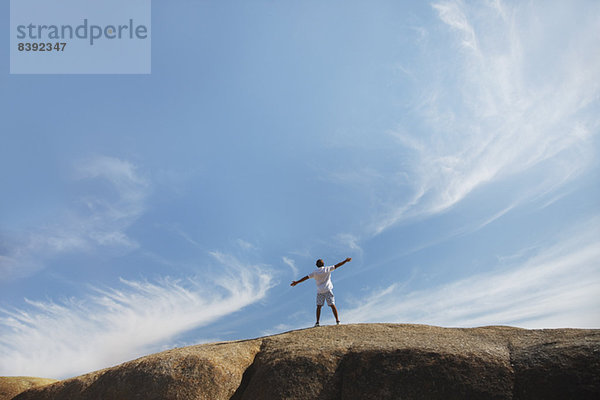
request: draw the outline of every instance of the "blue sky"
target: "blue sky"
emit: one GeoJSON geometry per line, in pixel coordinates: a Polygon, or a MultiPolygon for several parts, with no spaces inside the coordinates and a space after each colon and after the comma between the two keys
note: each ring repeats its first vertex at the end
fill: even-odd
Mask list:
{"type": "MultiPolygon", "coordinates": [[[[0,175],[3,189],[0,198],[0,374],[66,378],[164,349],[209,341],[249,338],[313,325],[315,288],[311,280],[291,289],[288,283],[309,273],[318,257],[330,265],[352,256],[353,260],[334,273],[334,289],[342,323],[377,322],[419,323],[462,327],[503,324],[529,328],[600,327],[600,142],[600,4],[595,1],[435,1],[431,2],[235,1],[154,1],[152,5],[152,73],[148,75],[9,75],[8,40],[2,41],[0,175]]],[[[324,310],[322,323],[334,323],[329,310],[324,310]]],[[[1,18],[2,31],[8,32],[8,19],[1,18]]]]}

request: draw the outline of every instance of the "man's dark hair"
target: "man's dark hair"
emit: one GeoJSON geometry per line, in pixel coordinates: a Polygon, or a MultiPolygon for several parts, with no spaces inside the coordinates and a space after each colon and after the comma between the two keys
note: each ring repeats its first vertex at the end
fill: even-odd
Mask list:
{"type": "Polygon", "coordinates": [[[316,262],[316,266],[319,267],[323,267],[324,265],[324,263],[322,259],[318,259],[316,262]]]}

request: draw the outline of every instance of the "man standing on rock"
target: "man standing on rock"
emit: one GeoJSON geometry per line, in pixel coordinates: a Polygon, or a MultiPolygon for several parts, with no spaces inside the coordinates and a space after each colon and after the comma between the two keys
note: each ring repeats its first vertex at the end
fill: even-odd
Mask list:
{"type": "Polygon", "coordinates": [[[321,313],[321,309],[326,299],[328,304],[331,308],[334,316],[338,325],[340,322],[337,309],[335,305],[335,300],[333,292],[333,285],[331,279],[331,272],[353,259],[347,257],[345,260],[332,266],[325,267],[322,259],[317,259],[316,264],[317,268],[313,272],[297,281],[292,281],[291,286],[295,286],[300,283],[310,278],[314,278],[317,286],[317,295],[316,302],[317,306],[316,311],[316,320],[315,327],[318,327],[321,313]]]}

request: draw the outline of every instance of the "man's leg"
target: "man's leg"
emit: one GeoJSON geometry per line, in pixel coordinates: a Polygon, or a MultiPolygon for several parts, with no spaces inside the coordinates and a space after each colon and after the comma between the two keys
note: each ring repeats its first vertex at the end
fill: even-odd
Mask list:
{"type": "Polygon", "coordinates": [[[316,323],[318,324],[320,319],[321,309],[322,305],[317,305],[316,312],[316,323]]]}
{"type": "Polygon", "coordinates": [[[331,304],[330,306],[334,315],[335,319],[336,319],[336,323],[337,323],[341,322],[339,321],[338,312],[336,307],[335,304],[331,304]]]}

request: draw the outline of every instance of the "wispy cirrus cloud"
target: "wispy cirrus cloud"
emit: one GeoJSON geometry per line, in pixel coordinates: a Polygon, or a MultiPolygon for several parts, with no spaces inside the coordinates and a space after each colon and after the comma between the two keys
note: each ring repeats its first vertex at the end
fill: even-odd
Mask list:
{"type": "Polygon", "coordinates": [[[530,328],[572,327],[589,328],[600,328],[600,268],[597,261],[600,256],[599,217],[569,232],[569,236],[555,238],[554,244],[525,249],[514,256],[505,259],[511,263],[501,263],[502,268],[428,289],[413,291],[396,283],[375,292],[360,301],[357,306],[344,312],[347,322],[406,322],[450,326],[473,326],[507,324],[530,328]]]}
{"type": "Polygon", "coordinates": [[[240,248],[247,251],[250,250],[256,250],[257,248],[255,245],[247,241],[240,238],[238,238],[236,242],[240,248]]]}
{"type": "Polygon", "coordinates": [[[294,260],[288,257],[284,256],[283,258],[282,256],[282,261],[291,269],[294,278],[297,278],[299,274],[299,271],[296,265],[294,260]]]}
{"type": "MultiPolygon", "coordinates": [[[[378,234],[401,221],[414,216],[431,216],[445,211],[463,200],[477,189],[496,182],[508,182],[518,201],[523,202],[542,193],[551,193],[576,178],[589,167],[594,157],[592,138],[597,136],[600,124],[599,109],[600,84],[597,78],[600,67],[600,43],[595,39],[600,33],[600,9],[594,5],[577,20],[564,18],[564,9],[576,8],[575,3],[567,7],[561,2],[506,3],[501,1],[474,3],[456,1],[442,1],[433,3],[443,34],[454,36],[454,54],[447,56],[443,70],[426,69],[417,77],[422,93],[412,99],[411,115],[422,123],[420,129],[398,128],[389,132],[405,154],[403,168],[393,176],[401,176],[403,194],[371,226],[371,232],[378,234]],[[530,181],[523,183],[522,177],[539,174],[533,189],[530,181]]],[[[443,50],[428,40],[426,56],[415,61],[424,65],[434,64],[427,55],[437,56],[443,50]]]]}
{"type": "Polygon", "coordinates": [[[262,299],[272,285],[271,274],[264,266],[248,264],[228,254],[213,251],[212,257],[222,265],[218,274],[186,279],[164,279],[154,282],[121,280],[120,288],[92,288],[90,296],[80,299],[71,298],[60,302],[27,301],[27,309],[0,310],[0,375],[21,375],[63,378],[113,365],[163,348],[174,340],[178,335],[197,327],[206,325],[262,299]]]}
{"type": "Polygon", "coordinates": [[[137,167],[130,162],[112,157],[97,156],[81,162],[74,167],[73,178],[81,185],[87,185],[87,192],[76,199],[71,209],[62,211],[54,221],[40,221],[40,229],[22,232],[0,232],[0,265],[1,279],[7,280],[26,276],[44,267],[49,260],[58,255],[81,251],[89,251],[99,247],[121,251],[136,248],[138,244],[126,232],[127,228],[143,214],[147,197],[151,189],[150,184],[138,171],[137,167]]]}
{"type": "Polygon", "coordinates": [[[343,249],[348,249],[354,253],[356,253],[362,257],[364,251],[360,245],[360,238],[355,235],[348,233],[341,233],[336,236],[337,241],[345,248],[343,249]]]}

